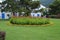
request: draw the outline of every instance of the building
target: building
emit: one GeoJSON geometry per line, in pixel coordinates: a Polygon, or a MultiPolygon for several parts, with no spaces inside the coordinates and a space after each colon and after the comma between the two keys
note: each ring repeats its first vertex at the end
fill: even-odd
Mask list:
{"type": "Polygon", "coordinates": [[[11,12],[0,12],[0,19],[9,19],[11,16],[11,12]]]}
{"type": "Polygon", "coordinates": [[[42,13],[41,15],[41,12],[36,12],[38,13],[31,13],[31,17],[41,17],[42,13]]]}
{"type": "Polygon", "coordinates": [[[41,17],[43,14],[43,12],[38,11],[42,9],[48,9],[46,7],[41,4],[39,5],[41,6],[32,10],[31,15],[33,17],[41,17]],[[38,12],[35,12],[36,11],[38,12]]]}
{"type": "Polygon", "coordinates": [[[41,3],[40,6],[38,8],[32,9],[35,10],[39,10],[43,8],[47,8],[43,5],[41,3]]]}

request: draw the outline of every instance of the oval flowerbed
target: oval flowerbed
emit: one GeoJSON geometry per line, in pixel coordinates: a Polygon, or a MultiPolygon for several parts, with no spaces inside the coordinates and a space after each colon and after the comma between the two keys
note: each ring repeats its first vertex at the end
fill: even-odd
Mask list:
{"type": "Polygon", "coordinates": [[[23,17],[21,18],[12,18],[10,19],[10,23],[14,24],[23,25],[43,25],[51,23],[50,22],[50,20],[46,18],[31,18],[27,17],[23,17]]]}

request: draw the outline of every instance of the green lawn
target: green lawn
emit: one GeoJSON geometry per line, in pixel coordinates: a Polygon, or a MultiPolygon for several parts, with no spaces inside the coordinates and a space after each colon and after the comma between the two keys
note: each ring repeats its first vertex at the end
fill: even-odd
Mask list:
{"type": "Polygon", "coordinates": [[[51,19],[51,20],[54,24],[53,25],[45,26],[26,26],[28,27],[24,26],[20,26],[14,25],[16,26],[12,25],[14,26],[8,25],[7,26],[7,21],[0,21],[0,30],[6,31],[6,40],[60,40],[60,19],[51,19]]]}

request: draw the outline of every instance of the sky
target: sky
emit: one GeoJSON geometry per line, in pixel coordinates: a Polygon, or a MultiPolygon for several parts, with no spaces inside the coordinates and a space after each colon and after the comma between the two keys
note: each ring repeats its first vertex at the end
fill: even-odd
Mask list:
{"type": "Polygon", "coordinates": [[[6,0],[0,0],[0,4],[1,3],[6,0]]]}

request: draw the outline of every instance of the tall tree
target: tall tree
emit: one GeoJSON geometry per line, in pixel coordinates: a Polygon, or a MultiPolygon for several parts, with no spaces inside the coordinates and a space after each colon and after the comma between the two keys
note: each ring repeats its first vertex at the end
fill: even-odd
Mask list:
{"type": "Polygon", "coordinates": [[[49,7],[51,8],[50,13],[55,14],[56,14],[60,13],[60,0],[55,0],[49,7]]]}
{"type": "Polygon", "coordinates": [[[29,10],[30,13],[31,9],[32,9],[36,8],[40,6],[40,1],[36,1],[28,0],[7,0],[4,2],[2,3],[7,3],[8,4],[5,8],[4,10],[7,11],[18,12],[20,12],[25,11],[23,12],[28,13],[29,10]],[[26,11],[27,9],[28,11],[26,11]],[[26,10],[23,10],[24,9],[26,10]]]}

